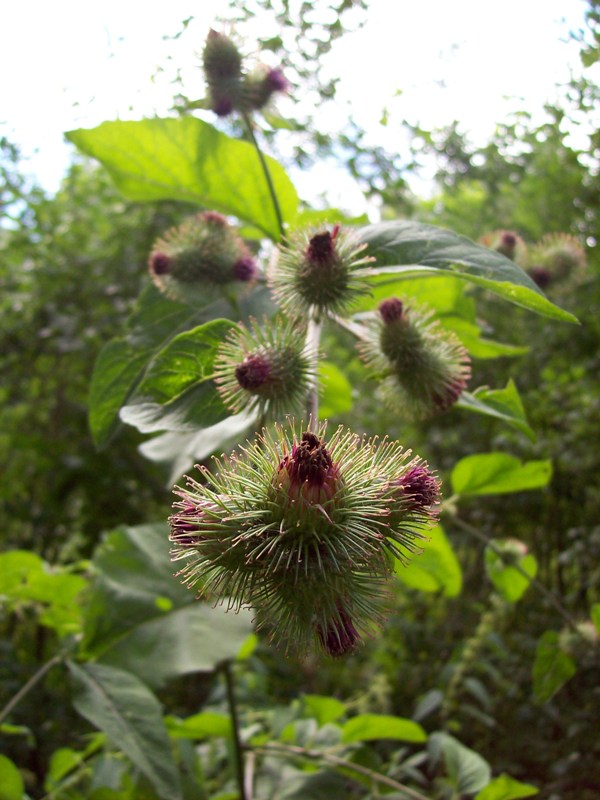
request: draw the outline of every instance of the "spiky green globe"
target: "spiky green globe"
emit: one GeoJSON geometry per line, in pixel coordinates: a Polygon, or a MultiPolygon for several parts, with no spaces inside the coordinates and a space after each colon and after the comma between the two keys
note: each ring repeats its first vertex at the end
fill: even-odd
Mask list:
{"type": "Polygon", "coordinates": [[[313,431],[291,425],[287,430],[277,425],[228,458],[217,459],[215,473],[199,466],[201,481],[188,477],[186,487],[176,487],[178,497],[171,520],[172,559],[184,562],[179,574],[183,582],[201,594],[236,609],[246,605],[255,609],[257,625],[286,649],[304,652],[312,648],[337,656],[352,650],[361,637],[371,635],[384,618],[386,589],[396,558],[404,559],[417,551],[435,517],[440,485],[425,464],[396,442],[368,440],[340,427],[326,442],[324,425],[313,431]],[[437,491],[418,491],[415,487],[425,488],[433,480],[437,491]]]}

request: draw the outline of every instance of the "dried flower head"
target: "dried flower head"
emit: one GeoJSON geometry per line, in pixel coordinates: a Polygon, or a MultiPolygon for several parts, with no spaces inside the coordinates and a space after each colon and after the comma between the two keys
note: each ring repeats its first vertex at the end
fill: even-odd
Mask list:
{"type": "Polygon", "coordinates": [[[173,299],[192,303],[206,300],[214,291],[236,283],[246,283],[256,276],[256,265],[245,244],[224,216],[215,211],[206,211],[193,216],[177,227],[171,229],[155,242],[149,260],[149,267],[152,278],[158,288],[173,299]]]}
{"type": "Polygon", "coordinates": [[[356,297],[369,293],[369,286],[360,271],[361,267],[373,261],[370,257],[362,255],[367,245],[360,243],[353,232],[346,231],[335,225],[332,230],[313,228],[292,233],[285,245],[280,246],[279,256],[269,275],[270,284],[277,299],[291,317],[304,313],[311,307],[321,313],[346,311],[356,297]]]}
{"type": "Polygon", "coordinates": [[[417,551],[434,519],[439,486],[425,464],[402,449],[397,442],[367,440],[341,427],[326,441],[325,426],[305,431],[292,425],[287,429],[276,426],[228,458],[216,459],[216,473],[199,466],[204,483],[188,477],[186,487],[176,487],[178,497],[171,520],[172,559],[185,562],[179,573],[183,582],[231,608],[254,607],[258,627],[266,629],[272,639],[283,642],[285,648],[304,651],[314,647],[336,657],[352,651],[362,637],[371,635],[383,618],[385,589],[393,570],[394,558],[406,559],[406,555],[417,551]],[[429,491],[405,493],[404,486],[415,482],[415,476],[429,491]]]}
{"type": "Polygon", "coordinates": [[[417,419],[447,410],[456,402],[466,387],[470,374],[470,362],[466,350],[454,334],[443,329],[433,318],[433,311],[406,305],[396,298],[391,298],[380,303],[379,313],[370,320],[365,329],[365,338],[359,345],[359,349],[373,376],[381,380],[381,393],[387,405],[417,419]]]}
{"type": "Polygon", "coordinates": [[[262,325],[253,320],[249,328],[241,325],[233,329],[218,351],[214,371],[215,380],[225,405],[236,413],[243,410],[255,411],[261,416],[268,415],[273,419],[302,410],[309,389],[314,380],[314,371],[311,358],[306,348],[304,335],[290,323],[280,318],[272,321],[265,319],[262,325]]]}

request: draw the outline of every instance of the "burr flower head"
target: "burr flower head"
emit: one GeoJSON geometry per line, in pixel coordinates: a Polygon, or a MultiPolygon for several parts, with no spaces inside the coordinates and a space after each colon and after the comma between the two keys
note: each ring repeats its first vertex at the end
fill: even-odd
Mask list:
{"type": "Polygon", "coordinates": [[[150,275],[159,289],[173,299],[193,303],[200,300],[204,301],[229,285],[248,282],[255,277],[256,271],[255,263],[246,246],[235,230],[221,214],[213,211],[206,211],[189,218],[180,225],[171,229],[155,242],[149,260],[150,275]]]}
{"type": "Polygon", "coordinates": [[[243,95],[242,102],[245,110],[259,110],[265,107],[269,103],[276,92],[286,92],[288,89],[288,83],[283,74],[281,68],[270,68],[260,63],[258,66],[244,77],[243,86],[243,95]]]}
{"type": "Polygon", "coordinates": [[[264,320],[262,326],[253,320],[249,327],[241,325],[233,329],[218,351],[214,371],[215,380],[223,401],[228,408],[236,413],[245,410],[274,418],[299,411],[303,408],[310,386],[315,378],[312,360],[306,349],[304,333],[279,317],[274,320],[264,320]]]}
{"type": "Polygon", "coordinates": [[[280,246],[279,256],[269,277],[271,287],[277,299],[290,316],[295,316],[313,307],[320,313],[345,311],[358,296],[370,293],[368,284],[360,273],[360,268],[374,260],[363,255],[366,245],[360,243],[353,232],[343,230],[337,225],[331,230],[309,229],[292,233],[285,245],[280,246]]]}
{"type": "Polygon", "coordinates": [[[184,563],[179,575],[187,585],[232,608],[250,606],[255,609],[257,625],[288,650],[308,651],[312,647],[334,657],[351,652],[362,637],[371,635],[384,617],[386,587],[393,571],[393,560],[417,551],[435,517],[430,504],[405,486],[427,486],[429,501],[433,493],[418,468],[427,468],[395,442],[367,440],[341,428],[327,439],[325,425],[313,430],[291,425],[286,428],[276,426],[228,458],[217,459],[215,472],[200,466],[201,482],[189,477],[186,486],[176,488],[177,500],[171,520],[172,557],[184,563]]]}
{"type": "Polygon", "coordinates": [[[381,394],[387,405],[415,418],[422,418],[444,411],[453,405],[466,387],[470,374],[470,362],[467,352],[454,334],[441,328],[432,318],[433,312],[406,306],[396,298],[390,298],[380,305],[378,315],[372,318],[366,328],[365,337],[358,347],[373,376],[381,380],[381,394]]]}
{"type": "Polygon", "coordinates": [[[527,246],[524,240],[515,232],[501,229],[486,233],[479,239],[480,243],[489,248],[498,252],[522,266],[524,266],[527,260],[527,246]]]}
{"type": "Polygon", "coordinates": [[[546,279],[546,285],[558,280],[563,280],[568,277],[581,275],[586,264],[586,257],[585,250],[575,237],[567,234],[556,233],[545,235],[532,249],[530,259],[530,274],[539,285],[539,278],[546,279]]]}
{"type": "Polygon", "coordinates": [[[228,36],[210,29],[202,55],[205,75],[209,90],[209,97],[212,110],[219,116],[226,116],[239,106],[242,95],[242,58],[234,42],[228,36]]]}

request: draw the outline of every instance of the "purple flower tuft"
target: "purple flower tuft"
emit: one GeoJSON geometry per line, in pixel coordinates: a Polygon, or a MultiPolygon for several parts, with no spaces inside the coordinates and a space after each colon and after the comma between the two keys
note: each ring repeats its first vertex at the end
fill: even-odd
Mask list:
{"type": "Polygon", "coordinates": [[[170,270],[170,258],[165,254],[161,252],[154,252],[150,258],[150,269],[153,274],[158,275],[162,275],[169,274],[170,270]]]}
{"type": "Polygon", "coordinates": [[[274,91],[286,92],[289,88],[289,83],[285,77],[281,68],[272,68],[267,73],[265,79],[270,88],[274,91]]]}
{"type": "Polygon", "coordinates": [[[423,512],[438,504],[440,499],[440,484],[435,475],[424,464],[418,464],[407,471],[405,475],[398,479],[397,484],[403,495],[403,502],[409,510],[423,512]]]}
{"type": "Polygon", "coordinates": [[[359,634],[353,624],[351,617],[343,607],[339,607],[339,618],[329,623],[326,628],[319,626],[318,631],[319,638],[324,648],[331,657],[341,657],[350,653],[355,649],[360,638],[359,634]]]}
{"type": "Polygon", "coordinates": [[[323,266],[329,265],[334,261],[336,254],[336,238],[340,227],[336,225],[332,232],[326,231],[322,233],[315,234],[310,240],[306,251],[306,255],[309,262],[323,266]]]}
{"type": "Polygon", "coordinates": [[[255,261],[251,256],[247,255],[239,259],[233,266],[233,274],[236,280],[247,282],[252,280],[256,275],[257,270],[255,261]]]}
{"type": "Polygon", "coordinates": [[[552,281],[552,276],[549,270],[545,267],[541,266],[533,267],[529,270],[529,275],[538,286],[543,289],[548,287],[552,281]]]}
{"type": "Polygon", "coordinates": [[[385,324],[390,324],[403,318],[403,303],[397,298],[390,298],[383,301],[379,306],[379,311],[385,324]]]}
{"type": "Polygon", "coordinates": [[[245,358],[243,362],[236,367],[235,372],[236,379],[241,387],[248,391],[255,391],[265,384],[268,380],[271,374],[271,365],[267,357],[261,354],[254,354],[245,358]]]}
{"type": "Polygon", "coordinates": [[[222,117],[227,116],[233,112],[234,108],[234,104],[230,98],[224,97],[220,97],[213,102],[212,109],[217,116],[222,117]]]}

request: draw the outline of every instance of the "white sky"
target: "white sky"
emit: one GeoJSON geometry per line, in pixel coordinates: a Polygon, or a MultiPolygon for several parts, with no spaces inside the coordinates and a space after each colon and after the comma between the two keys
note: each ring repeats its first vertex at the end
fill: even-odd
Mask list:
{"type": "MultiPolygon", "coordinates": [[[[582,0],[406,0],[371,0],[367,27],[337,42],[329,67],[343,77],[339,89],[340,104],[319,122],[335,129],[349,113],[370,132],[374,142],[393,148],[400,135],[401,119],[435,128],[458,118],[475,141],[483,142],[511,110],[526,108],[539,115],[545,101],[557,99],[556,85],[568,81],[571,69],[581,73],[577,46],[567,42],[568,31],[581,27],[587,4],[582,0]],[[384,105],[391,111],[387,128],[378,125],[384,105]]],[[[62,132],[77,127],[92,127],[107,119],[134,118],[167,112],[173,92],[165,77],[150,80],[160,64],[172,75],[175,62],[188,77],[187,94],[202,97],[203,83],[198,60],[206,33],[213,19],[226,8],[226,0],[170,0],[166,3],[144,3],[134,0],[91,2],[83,0],[27,0],[4,6],[0,42],[0,131],[24,149],[29,169],[49,191],[55,189],[68,162],[70,149],[63,141],[62,132]],[[183,18],[196,17],[187,34],[176,42],[162,40],[179,32],[183,18]]],[[[301,194],[307,194],[309,180],[295,175],[301,194]]],[[[349,186],[339,184],[339,200],[348,199],[349,186]]]]}

